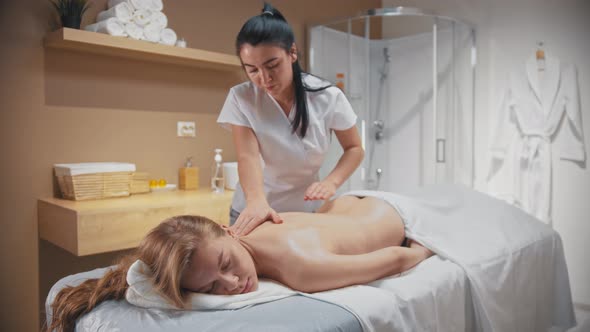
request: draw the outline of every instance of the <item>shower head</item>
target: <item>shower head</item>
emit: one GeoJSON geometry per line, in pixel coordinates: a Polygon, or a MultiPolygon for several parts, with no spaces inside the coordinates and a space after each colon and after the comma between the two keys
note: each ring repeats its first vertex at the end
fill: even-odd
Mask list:
{"type": "Polygon", "coordinates": [[[389,49],[388,47],[384,47],[383,49],[383,53],[385,61],[385,63],[389,63],[390,62],[390,58],[391,58],[389,53],[389,49]]]}

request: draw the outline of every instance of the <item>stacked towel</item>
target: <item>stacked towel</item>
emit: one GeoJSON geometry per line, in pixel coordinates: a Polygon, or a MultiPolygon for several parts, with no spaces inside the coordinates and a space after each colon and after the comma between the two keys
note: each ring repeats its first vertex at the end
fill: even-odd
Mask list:
{"type": "Polygon", "coordinates": [[[151,22],[151,17],[154,13],[149,9],[139,9],[134,12],[133,17],[133,21],[140,26],[144,27],[151,22]]]}
{"type": "Polygon", "coordinates": [[[95,32],[107,34],[114,36],[127,36],[123,23],[116,18],[108,18],[108,19],[89,25],[84,28],[85,30],[95,32]]]}
{"type": "Polygon", "coordinates": [[[165,45],[171,45],[169,46],[175,45],[177,40],[177,36],[175,32],[170,28],[166,28],[161,31],[160,36],[160,40],[159,42],[165,45]]]}
{"type": "Polygon", "coordinates": [[[160,40],[162,29],[156,24],[150,22],[150,23],[144,26],[144,40],[155,43],[159,42],[160,40]]]}
{"type": "Polygon", "coordinates": [[[133,8],[127,3],[123,2],[112,7],[107,10],[100,12],[97,16],[97,22],[105,20],[109,18],[118,18],[121,22],[125,23],[130,21],[133,12],[133,8]]]}
{"type": "Polygon", "coordinates": [[[163,12],[159,11],[152,11],[152,14],[150,18],[151,22],[155,24],[161,28],[162,29],[166,28],[168,25],[168,21],[167,17],[163,12]]]}
{"type": "Polygon", "coordinates": [[[97,22],[85,27],[85,30],[103,33],[115,36],[123,36],[138,40],[142,40],[167,45],[176,45],[178,39],[176,32],[168,27],[168,17],[162,12],[163,4],[162,0],[108,0],[108,9],[100,12],[97,16],[97,22]]]}
{"type": "Polygon", "coordinates": [[[125,24],[125,31],[130,38],[137,40],[141,40],[145,39],[144,32],[143,28],[138,25],[134,22],[129,22],[125,24]]]}

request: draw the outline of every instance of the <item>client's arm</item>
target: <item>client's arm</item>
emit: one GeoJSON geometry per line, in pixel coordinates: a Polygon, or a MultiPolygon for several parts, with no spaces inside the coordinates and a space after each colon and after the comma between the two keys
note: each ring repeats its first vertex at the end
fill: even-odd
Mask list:
{"type": "Polygon", "coordinates": [[[286,282],[293,288],[305,292],[314,292],[343,287],[356,284],[364,284],[387,276],[394,275],[407,270],[433,254],[429,250],[419,245],[414,244],[411,248],[393,246],[380,249],[369,253],[356,255],[341,255],[329,254],[311,259],[307,258],[299,266],[299,273],[290,277],[286,282]]]}

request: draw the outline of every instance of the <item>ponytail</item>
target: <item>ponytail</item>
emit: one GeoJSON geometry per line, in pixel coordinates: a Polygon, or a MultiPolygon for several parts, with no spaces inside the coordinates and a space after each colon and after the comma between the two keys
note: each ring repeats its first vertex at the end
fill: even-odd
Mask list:
{"type": "Polygon", "coordinates": [[[296,108],[296,112],[294,121],[292,125],[292,130],[294,134],[298,127],[300,130],[299,134],[302,138],[305,137],[306,133],[309,123],[309,116],[307,104],[306,92],[306,88],[303,83],[302,74],[303,72],[297,60],[292,64],[293,72],[293,80],[295,91],[296,108]]]}

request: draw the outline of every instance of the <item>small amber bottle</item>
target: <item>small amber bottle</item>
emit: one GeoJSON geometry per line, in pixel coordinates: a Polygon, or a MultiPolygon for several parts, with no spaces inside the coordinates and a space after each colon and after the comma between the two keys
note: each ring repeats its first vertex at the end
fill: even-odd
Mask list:
{"type": "Polygon", "coordinates": [[[191,162],[192,157],[188,157],[185,163],[185,167],[179,169],[179,189],[184,190],[197,190],[199,186],[199,169],[192,166],[192,160],[191,162]]]}
{"type": "Polygon", "coordinates": [[[344,73],[337,73],[336,76],[336,83],[335,85],[339,88],[344,91],[344,73]]]}

